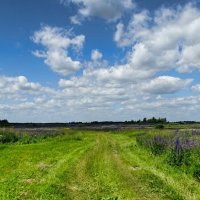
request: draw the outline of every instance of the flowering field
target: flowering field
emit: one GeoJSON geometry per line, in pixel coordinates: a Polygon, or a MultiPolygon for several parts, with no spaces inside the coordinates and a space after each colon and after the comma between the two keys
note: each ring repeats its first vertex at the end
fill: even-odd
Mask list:
{"type": "Polygon", "coordinates": [[[152,154],[157,155],[163,155],[163,153],[166,157],[166,161],[171,165],[176,166],[183,166],[191,167],[195,168],[195,169],[194,173],[195,178],[200,179],[200,161],[199,157],[200,153],[200,130],[189,130],[185,130],[167,131],[163,131],[159,133],[157,132],[142,134],[136,136],[136,140],[138,145],[143,147],[149,150],[152,154]],[[196,175],[198,170],[199,176],[195,176],[196,175]]]}
{"type": "Polygon", "coordinates": [[[1,130],[0,153],[0,199],[4,200],[21,199],[59,199],[86,200],[91,199],[112,200],[121,199],[125,200],[152,199],[181,199],[190,200],[200,199],[200,131],[196,129],[172,130],[144,129],[116,131],[96,131],[61,129],[54,132],[45,130],[45,133],[39,128],[39,134],[35,134],[36,130],[30,132],[30,135],[17,133],[12,130],[5,135],[6,130],[1,130]]]}

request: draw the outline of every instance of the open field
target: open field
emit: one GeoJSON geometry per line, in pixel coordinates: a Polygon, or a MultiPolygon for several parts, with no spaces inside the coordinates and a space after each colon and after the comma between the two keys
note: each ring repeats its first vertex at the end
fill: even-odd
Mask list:
{"type": "Polygon", "coordinates": [[[14,143],[0,144],[0,199],[4,200],[21,199],[38,199],[45,200],[52,199],[56,200],[63,199],[75,200],[90,199],[113,200],[121,199],[128,200],[134,199],[138,200],[149,199],[183,199],[190,200],[200,199],[200,169],[199,134],[198,130],[191,132],[168,130],[143,129],[139,130],[107,131],[77,130],[64,129],[57,131],[61,133],[53,136],[51,134],[44,138],[39,137],[32,134],[31,139],[26,137],[26,139],[21,138],[14,143]]]}

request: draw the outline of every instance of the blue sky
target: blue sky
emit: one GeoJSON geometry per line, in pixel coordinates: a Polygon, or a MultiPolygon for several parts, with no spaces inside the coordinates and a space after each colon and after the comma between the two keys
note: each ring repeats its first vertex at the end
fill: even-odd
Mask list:
{"type": "Polygon", "coordinates": [[[1,0],[0,5],[0,23],[1,27],[0,42],[0,118],[6,118],[11,121],[28,122],[36,122],[114,120],[128,120],[154,116],[159,117],[166,117],[170,120],[199,120],[200,102],[200,81],[199,77],[200,63],[200,11],[199,2],[184,0],[180,1],[172,0],[165,1],[159,0],[152,1],[144,0],[42,0],[38,1],[28,0],[1,0]]]}

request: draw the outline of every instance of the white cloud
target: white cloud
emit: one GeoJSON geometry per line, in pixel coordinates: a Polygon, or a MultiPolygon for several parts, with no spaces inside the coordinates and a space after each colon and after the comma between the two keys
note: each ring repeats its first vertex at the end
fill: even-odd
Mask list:
{"type": "Polygon", "coordinates": [[[82,19],[77,15],[73,16],[72,17],[71,15],[70,20],[72,24],[81,25],[82,23],[81,24],[82,19]]]}
{"type": "Polygon", "coordinates": [[[199,43],[189,46],[184,47],[182,53],[180,60],[178,61],[179,69],[180,72],[191,72],[193,69],[198,68],[196,69],[200,70],[200,41],[199,43]]]}
{"type": "Polygon", "coordinates": [[[80,24],[83,19],[89,17],[99,17],[107,21],[114,21],[120,18],[122,18],[121,17],[125,11],[133,9],[134,5],[133,1],[131,0],[103,0],[99,1],[93,0],[60,0],[61,3],[67,5],[70,3],[72,3],[78,6],[78,10],[77,15],[76,15],[71,18],[71,22],[75,24],[80,24]]]}
{"type": "MultiPolygon", "coordinates": [[[[187,96],[191,93],[190,89],[194,92],[200,92],[200,85],[198,84],[191,87],[192,80],[188,74],[185,79],[180,78],[179,72],[188,72],[196,69],[200,69],[200,53],[199,49],[200,41],[198,34],[200,30],[199,19],[200,11],[191,4],[186,6],[175,9],[162,8],[157,11],[152,16],[148,11],[144,11],[134,14],[127,27],[122,22],[118,23],[114,39],[120,47],[124,48],[127,56],[120,62],[110,65],[103,58],[103,54],[97,48],[91,52],[91,60],[82,62],[84,67],[81,71],[81,62],[68,55],[72,48],[77,53],[83,46],[85,38],[83,35],[75,36],[69,31],[59,28],[45,26],[39,31],[35,32],[33,39],[34,42],[43,46],[45,50],[38,50],[34,51],[34,55],[38,57],[43,58],[45,63],[50,66],[52,70],[62,75],[68,75],[80,70],[77,76],[74,75],[65,79],[61,78],[58,83],[58,89],[49,88],[37,83],[30,81],[25,76],[13,77],[0,77],[0,114],[2,113],[10,119],[34,121],[73,121],[114,120],[121,120],[136,119],[144,117],[161,116],[166,117],[172,120],[193,120],[198,119],[200,108],[200,96],[187,96]],[[173,77],[169,75],[173,69],[179,70],[173,77]],[[173,114],[176,108],[176,115],[173,114]],[[185,96],[177,96],[183,94],[185,96]]],[[[90,10],[84,14],[78,13],[78,17],[73,20],[79,20],[79,17],[102,16],[96,13],[91,0],[81,5],[84,1],[73,0],[73,3],[80,4],[79,11],[83,9],[90,10]]],[[[106,1],[96,1],[96,4],[101,7],[106,1]]],[[[116,18],[102,17],[108,21],[116,18]]]]}
{"type": "Polygon", "coordinates": [[[26,77],[22,76],[15,77],[11,77],[1,76],[0,79],[0,93],[8,94],[12,94],[18,91],[25,91],[32,92],[41,90],[41,85],[38,83],[29,82],[26,77]]]}
{"type": "Polygon", "coordinates": [[[200,40],[199,36],[200,28],[200,10],[192,4],[188,4],[184,7],[179,7],[176,9],[163,8],[159,10],[152,16],[146,11],[134,14],[127,27],[121,22],[116,26],[116,31],[114,36],[114,40],[120,48],[121,47],[132,46],[132,50],[129,54],[131,62],[136,68],[153,68],[155,71],[175,69],[179,72],[189,72],[195,69],[200,70],[200,40]]]}
{"type": "Polygon", "coordinates": [[[175,93],[189,85],[192,81],[191,79],[184,80],[176,77],[164,76],[160,76],[150,81],[143,84],[141,89],[146,92],[154,94],[170,94],[175,93]]]}
{"type": "MultiPolygon", "coordinates": [[[[199,101],[200,97],[164,97],[163,94],[172,94],[190,86],[192,80],[188,79],[184,80],[176,77],[163,76],[147,81],[141,81],[137,84],[132,84],[124,82],[114,82],[101,80],[86,73],[83,77],[79,78],[75,77],[70,80],[60,80],[60,86],[63,87],[63,95],[68,98],[72,98],[68,105],[72,106],[75,110],[78,108],[83,110],[82,112],[86,114],[88,109],[90,112],[97,110],[100,115],[101,113],[101,118],[97,118],[102,120],[115,119],[109,116],[109,112],[116,115],[119,121],[120,116],[127,119],[149,116],[149,117],[156,116],[161,116],[170,118],[171,120],[190,119],[194,119],[191,114],[198,110],[200,111],[199,101]],[[174,116],[174,108],[176,108],[176,112],[178,116],[174,116]],[[184,115],[185,110],[188,110],[188,116],[184,115]],[[103,114],[106,108],[106,115],[105,117],[103,114]],[[151,94],[160,94],[159,96],[151,94]]],[[[88,119],[92,120],[93,119],[88,116],[88,119]]]]}
{"type": "Polygon", "coordinates": [[[9,77],[7,76],[0,76],[0,94],[1,98],[0,99],[5,99],[7,98],[11,99],[14,97],[18,98],[23,100],[26,95],[40,95],[44,93],[44,94],[51,95],[55,95],[56,91],[48,87],[44,87],[40,84],[36,82],[31,82],[24,76],[9,77]]]}
{"type": "Polygon", "coordinates": [[[92,50],[91,54],[91,58],[94,62],[95,61],[102,59],[103,55],[102,54],[99,50],[95,49],[96,50],[92,50]]]}
{"type": "MultiPolygon", "coordinates": [[[[171,117],[172,120],[174,116],[172,111],[175,107],[177,112],[181,113],[185,112],[184,108],[190,109],[191,113],[197,110],[200,110],[199,101],[200,97],[186,97],[168,98],[161,96],[164,92],[166,94],[176,92],[190,85],[191,80],[183,80],[179,78],[163,76],[146,81],[147,80],[141,80],[136,83],[127,82],[117,78],[113,79],[110,76],[110,80],[101,79],[100,73],[90,73],[86,69],[81,77],[73,77],[69,79],[60,79],[59,83],[60,89],[52,89],[45,87],[38,83],[28,81],[26,77],[22,76],[16,77],[1,77],[0,82],[1,93],[3,93],[3,97],[0,101],[1,114],[11,120],[20,121],[20,119],[27,121],[71,121],[75,120],[82,121],[103,120],[118,120],[131,119],[141,117],[134,114],[138,112],[142,117],[151,115],[160,116],[164,112],[164,116],[171,117]],[[156,95],[150,95],[152,94],[161,94],[158,99],[156,95]]],[[[94,72],[97,70],[93,69],[94,72]]]]}
{"type": "Polygon", "coordinates": [[[68,48],[71,47],[76,50],[78,50],[82,48],[85,40],[85,36],[84,35],[80,35],[73,37],[72,38],[70,32],[64,29],[55,27],[45,26],[42,29],[34,33],[33,40],[35,43],[40,44],[44,46],[46,50],[43,51],[39,50],[41,51],[36,50],[36,51],[32,53],[37,57],[46,59],[43,61],[55,72],[56,72],[61,75],[68,75],[73,73],[77,71],[81,68],[81,63],[78,61],[72,59],[68,54],[68,48]]]}
{"type": "Polygon", "coordinates": [[[148,33],[148,27],[149,29],[148,22],[152,21],[147,10],[141,11],[143,12],[133,14],[133,15],[125,31],[124,23],[121,22],[116,25],[116,31],[114,35],[114,40],[118,45],[119,47],[123,47],[128,46],[136,42],[139,38],[147,35],[148,33]]]}
{"type": "Polygon", "coordinates": [[[143,80],[152,76],[153,75],[153,71],[149,70],[144,70],[135,68],[130,65],[132,64],[124,64],[126,65],[121,65],[113,66],[109,68],[100,68],[95,70],[89,71],[87,71],[87,75],[90,76],[95,76],[98,80],[110,82],[116,81],[122,84],[124,82],[129,82],[136,83],[141,80],[143,80]]]}
{"type": "Polygon", "coordinates": [[[200,84],[197,84],[191,87],[191,88],[193,92],[199,93],[200,91],[200,84]]]}

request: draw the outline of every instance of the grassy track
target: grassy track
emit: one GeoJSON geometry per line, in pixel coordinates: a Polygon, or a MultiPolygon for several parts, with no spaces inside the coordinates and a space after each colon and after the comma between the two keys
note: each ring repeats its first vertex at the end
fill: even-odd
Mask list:
{"type": "Polygon", "coordinates": [[[128,132],[121,133],[82,131],[76,131],[70,135],[60,136],[55,138],[51,138],[35,144],[21,145],[0,145],[0,199],[4,200],[21,199],[39,199],[43,200],[54,199],[63,199],[80,200],[84,199],[111,200],[122,199],[127,200],[135,199],[139,200],[148,199],[200,199],[200,184],[188,175],[162,162],[162,159],[151,155],[145,150],[137,146],[135,140],[134,133],[128,132]]]}

